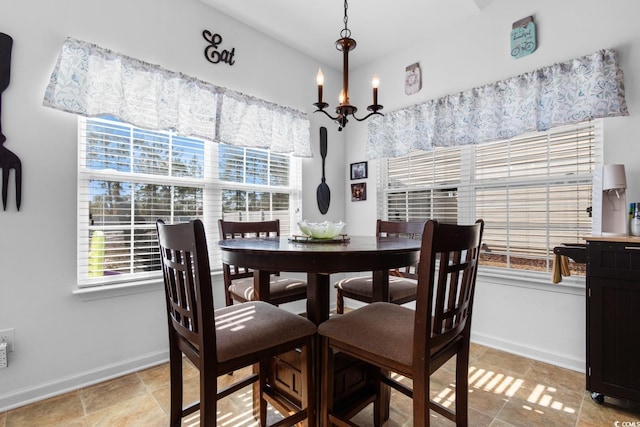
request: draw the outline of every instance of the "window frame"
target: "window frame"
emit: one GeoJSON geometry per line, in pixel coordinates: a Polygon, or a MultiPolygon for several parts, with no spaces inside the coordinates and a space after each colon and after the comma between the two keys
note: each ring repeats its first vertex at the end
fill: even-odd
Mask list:
{"type": "MultiPolygon", "coordinates": [[[[591,132],[591,167],[589,171],[578,176],[566,176],[531,177],[524,175],[512,179],[507,184],[501,179],[478,179],[475,159],[476,151],[488,147],[489,143],[467,146],[437,148],[432,152],[413,152],[406,156],[393,159],[383,159],[378,162],[378,178],[377,182],[378,200],[377,210],[378,217],[393,220],[423,220],[429,218],[411,215],[409,199],[405,202],[406,214],[403,218],[401,214],[391,219],[389,214],[394,212],[390,206],[390,196],[404,192],[408,194],[413,191],[433,192],[438,191],[457,191],[455,213],[450,216],[460,223],[470,223],[481,217],[485,220],[485,237],[491,236],[492,218],[477,213],[479,191],[483,189],[488,190],[492,188],[515,188],[519,186],[551,185],[557,187],[579,183],[584,187],[588,180],[588,197],[591,204],[594,170],[602,165],[602,152],[603,142],[602,119],[554,128],[547,131],[528,134],[495,143],[498,148],[500,143],[510,145],[519,141],[553,139],[555,135],[561,135],[575,129],[589,128],[591,132]],[[460,150],[459,163],[459,172],[448,170],[442,175],[457,176],[458,181],[445,179],[441,182],[405,185],[398,184],[398,178],[395,185],[391,185],[394,176],[393,162],[408,162],[412,156],[416,157],[422,154],[430,155],[437,152],[441,156],[447,156],[441,153],[447,150],[460,150]]],[[[552,270],[554,256],[552,247],[560,244],[557,239],[547,239],[544,255],[544,271],[522,268],[513,268],[510,257],[515,255],[507,253],[507,267],[490,266],[481,264],[480,269],[484,274],[491,274],[497,277],[514,276],[532,278],[549,283],[548,275],[552,270]]],[[[592,222],[590,217],[588,224],[584,224],[584,216],[588,215],[585,211],[581,216],[579,229],[567,234],[573,236],[573,242],[567,237],[566,243],[580,242],[582,237],[591,233],[592,222]]],[[[544,228],[547,237],[559,233],[547,216],[544,228]]],[[[572,274],[577,274],[584,281],[584,266],[571,262],[572,274]]],[[[550,157],[548,161],[551,165],[555,159],[550,157]]],[[[419,175],[422,170],[417,170],[413,175],[419,175]]],[[[398,204],[403,207],[403,201],[399,200],[398,204]]],[[[569,286],[575,280],[568,280],[569,286]]],[[[581,161],[578,154],[577,161],[581,161]]],[[[583,187],[582,191],[587,192],[583,187]]]]}
{"type": "MultiPolygon", "coordinates": [[[[132,130],[128,144],[134,145],[134,131],[139,128],[110,117],[92,118],[78,117],[77,233],[77,293],[90,293],[102,289],[121,289],[125,287],[144,289],[150,284],[161,282],[162,275],[159,266],[159,257],[157,267],[150,271],[89,277],[89,255],[92,232],[99,229],[105,231],[110,227],[91,224],[89,204],[91,200],[89,184],[93,180],[109,180],[124,183],[128,182],[172,186],[190,187],[202,191],[202,204],[200,210],[196,209],[194,217],[174,217],[172,208],[175,204],[171,202],[161,205],[173,213],[170,217],[161,216],[166,222],[183,221],[200,217],[206,225],[207,238],[210,243],[210,260],[212,272],[217,274],[221,269],[220,252],[214,242],[219,241],[217,219],[222,217],[222,192],[227,189],[233,189],[250,192],[255,191],[262,194],[285,193],[289,195],[289,223],[292,227],[299,219],[301,208],[301,159],[288,154],[270,153],[268,149],[227,146],[242,151],[245,161],[248,153],[258,153],[267,159],[267,168],[271,167],[272,159],[277,158],[280,166],[288,176],[288,182],[284,182],[281,176],[277,185],[258,183],[230,182],[219,179],[218,156],[221,149],[221,144],[196,138],[179,136],[172,132],[141,130],[148,135],[161,135],[169,140],[176,138],[181,140],[194,141],[202,145],[202,177],[176,176],[164,176],[141,173],[118,171],[114,169],[93,169],[87,166],[87,153],[86,128],[88,123],[104,123],[115,122],[118,126],[127,127],[132,130]]],[[[155,221],[138,224],[133,208],[127,222],[114,228],[144,229],[154,234],[155,240],[155,221]]],[[[145,243],[150,251],[157,250],[157,239],[155,244],[150,240],[145,243]]],[[[133,237],[130,243],[132,251],[131,261],[136,264],[133,237]]],[[[136,200],[132,188],[128,202],[132,207],[136,200]]],[[[242,164],[243,174],[247,167],[246,162],[242,164]]],[[[267,212],[267,219],[271,219],[271,213],[267,212]]],[[[287,228],[286,220],[281,226],[287,228]]],[[[289,228],[282,232],[290,233],[289,228]]]]}

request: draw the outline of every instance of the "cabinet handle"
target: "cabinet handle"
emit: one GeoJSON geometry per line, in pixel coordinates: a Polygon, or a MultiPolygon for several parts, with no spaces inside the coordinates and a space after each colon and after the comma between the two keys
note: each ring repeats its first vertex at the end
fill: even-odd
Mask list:
{"type": "Polygon", "coordinates": [[[640,246],[625,246],[625,250],[640,250],[640,246]]]}

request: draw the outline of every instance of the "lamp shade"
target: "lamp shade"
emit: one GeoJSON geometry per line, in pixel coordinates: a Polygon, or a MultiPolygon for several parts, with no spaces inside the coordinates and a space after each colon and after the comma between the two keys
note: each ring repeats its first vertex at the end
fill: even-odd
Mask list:
{"type": "Polygon", "coordinates": [[[626,181],[625,168],[623,164],[611,164],[609,165],[604,165],[603,170],[603,191],[618,189],[627,189],[626,181]]]}

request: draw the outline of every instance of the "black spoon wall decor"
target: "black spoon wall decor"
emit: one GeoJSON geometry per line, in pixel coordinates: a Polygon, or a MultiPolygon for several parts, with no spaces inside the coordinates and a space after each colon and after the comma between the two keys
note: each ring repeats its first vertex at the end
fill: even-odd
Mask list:
{"type": "Polygon", "coordinates": [[[325,160],[327,153],[327,129],[324,127],[320,127],[320,152],[322,159],[322,178],[320,183],[317,189],[317,200],[319,209],[322,214],[326,214],[328,210],[330,202],[330,189],[326,183],[325,172],[325,160]]]}

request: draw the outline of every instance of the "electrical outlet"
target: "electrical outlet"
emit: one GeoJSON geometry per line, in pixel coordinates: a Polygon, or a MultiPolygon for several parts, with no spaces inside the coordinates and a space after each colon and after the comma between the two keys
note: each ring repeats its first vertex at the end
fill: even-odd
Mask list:
{"type": "Polygon", "coordinates": [[[7,355],[7,349],[6,351],[7,343],[5,342],[0,342],[0,368],[5,368],[8,366],[7,355]]]}
{"type": "Polygon", "coordinates": [[[7,344],[7,351],[11,353],[14,349],[15,335],[14,333],[16,331],[12,328],[13,329],[0,330],[0,343],[2,342],[6,342],[7,344]]]}

